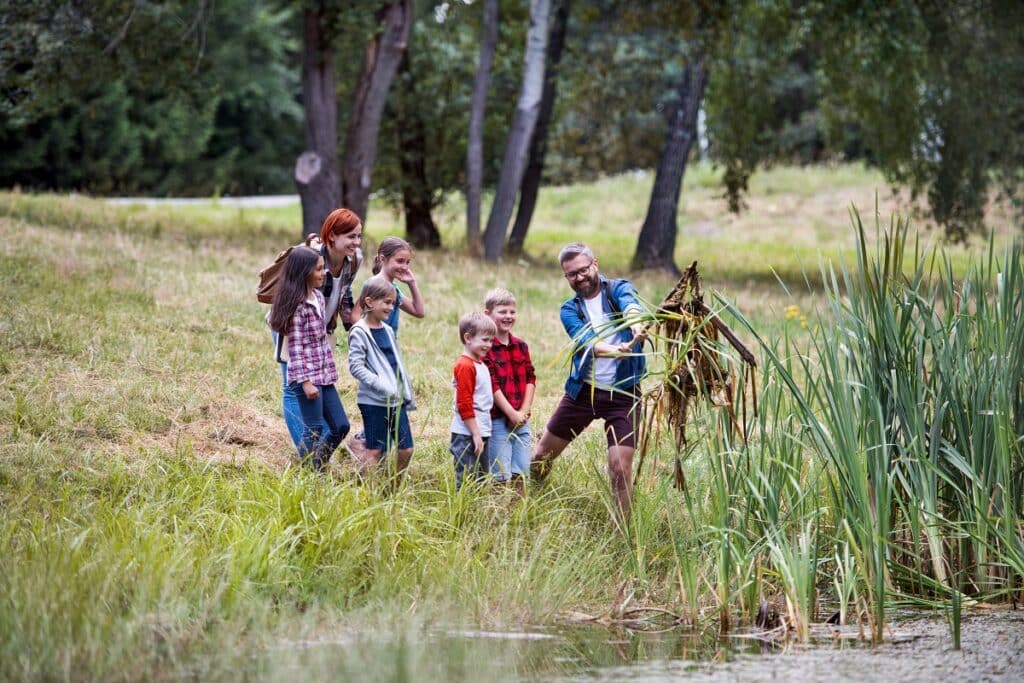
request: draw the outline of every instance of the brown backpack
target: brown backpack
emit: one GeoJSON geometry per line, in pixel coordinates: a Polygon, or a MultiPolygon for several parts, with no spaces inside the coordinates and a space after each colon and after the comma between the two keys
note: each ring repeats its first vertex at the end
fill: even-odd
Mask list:
{"type": "Polygon", "coordinates": [[[272,263],[263,268],[259,274],[259,282],[257,290],[257,298],[260,303],[272,304],[277,285],[283,272],[283,268],[288,256],[296,247],[307,246],[319,250],[321,246],[320,240],[315,234],[311,233],[302,244],[291,246],[279,253],[272,263]]]}

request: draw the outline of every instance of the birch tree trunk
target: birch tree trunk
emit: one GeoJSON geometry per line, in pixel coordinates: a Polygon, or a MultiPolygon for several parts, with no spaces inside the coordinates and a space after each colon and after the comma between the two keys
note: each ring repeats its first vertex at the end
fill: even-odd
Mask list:
{"type": "Polygon", "coordinates": [[[340,188],[336,165],[337,149],[337,107],[330,31],[325,25],[326,11],[322,2],[303,11],[303,47],[302,86],[305,124],[304,129],[305,149],[296,161],[294,176],[302,207],[303,237],[310,232],[318,232],[328,213],[340,205],[340,188]]]}
{"type": "Polygon", "coordinates": [[[496,47],[498,28],[498,0],[484,0],[481,48],[472,92],[467,149],[467,187],[466,192],[467,214],[467,242],[471,255],[478,257],[481,253],[480,227],[481,219],[481,202],[483,167],[483,137],[487,94],[496,47]]]}
{"type": "Polygon", "coordinates": [[[562,53],[565,41],[569,12],[570,0],[554,0],[553,20],[547,51],[546,69],[541,104],[530,147],[529,159],[519,191],[519,202],[515,220],[507,245],[508,252],[512,255],[521,255],[535,207],[544,166],[549,125],[557,93],[557,81],[562,53]]]}
{"type": "Polygon", "coordinates": [[[680,272],[674,261],[674,252],[678,230],[677,223],[678,200],[689,153],[696,134],[696,122],[707,81],[707,71],[703,55],[699,55],[685,68],[678,92],[678,97],[669,116],[666,138],[658,165],[647,214],[639,235],[632,266],[635,270],[648,269],[663,269],[678,276],[680,272]]]}
{"type": "Polygon", "coordinates": [[[363,65],[354,94],[351,114],[345,140],[341,184],[342,204],[355,212],[365,224],[371,186],[372,171],[375,160],[378,134],[387,94],[407,46],[413,22],[413,0],[395,0],[381,9],[384,27],[366,46],[363,65]]]}
{"type": "Polygon", "coordinates": [[[497,262],[500,258],[504,247],[506,232],[526,164],[528,150],[539,111],[544,82],[545,57],[548,35],[548,19],[550,11],[550,0],[530,0],[530,24],[528,30],[523,79],[511,129],[507,141],[497,188],[484,235],[484,256],[487,261],[497,262]]]}

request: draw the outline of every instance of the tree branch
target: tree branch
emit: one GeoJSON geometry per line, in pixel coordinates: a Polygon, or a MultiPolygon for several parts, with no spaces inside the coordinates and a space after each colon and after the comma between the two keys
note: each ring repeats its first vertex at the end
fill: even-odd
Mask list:
{"type": "Polygon", "coordinates": [[[119,32],[107,45],[102,52],[103,55],[108,55],[120,45],[127,36],[128,31],[137,12],[145,0],[136,0],[133,4],[131,11],[126,19],[119,32]]]}

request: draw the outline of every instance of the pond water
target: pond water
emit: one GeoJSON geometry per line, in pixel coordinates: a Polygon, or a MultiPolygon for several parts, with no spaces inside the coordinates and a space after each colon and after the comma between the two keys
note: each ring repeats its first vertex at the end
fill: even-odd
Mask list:
{"type": "Polygon", "coordinates": [[[284,643],[256,659],[254,675],[278,680],[403,681],[610,681],[653,682],[687,680],[714,681],[945,681],[1024,681],[1024,612],[1001,609],[966,614],[962,626],[962,650],[953,650],[949,629],[941,614],[908,614],[892,619],[883,644],[874,648],[859,639],[857,628],[816,627],[811,645],[788,642],[769,643],[739,634],[723,638],[712,632],[698,633],[680,628],[656,634],[589,624],[506,632],[426,627],[401,635],[362,634],[344,638],[284,643]]]}

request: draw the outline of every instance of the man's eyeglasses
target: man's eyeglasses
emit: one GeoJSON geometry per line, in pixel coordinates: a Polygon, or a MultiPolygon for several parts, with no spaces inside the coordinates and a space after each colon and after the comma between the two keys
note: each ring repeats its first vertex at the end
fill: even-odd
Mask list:
{"type": "Polygon", "coordinates": [[[572,281],[580,278],[586,276],[593,265],[593,260],[590,263],[583,267],[579,269],[569,272],[564,273],[564,276],[567,280],[572,281]]]}

